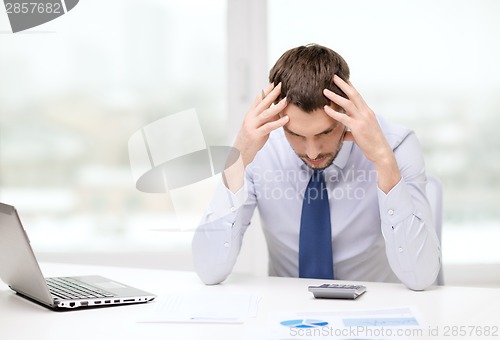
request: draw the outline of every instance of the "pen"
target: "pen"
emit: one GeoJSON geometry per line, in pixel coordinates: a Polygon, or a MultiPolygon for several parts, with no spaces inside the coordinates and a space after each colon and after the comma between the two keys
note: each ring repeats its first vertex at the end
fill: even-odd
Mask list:
{"type": "Polygon", "coordinates": [[[233,317],[203,317],[199,316],[201,317],[192,317],[189,319],[194,320],[221,320],[226,321],[235,320],[239,320],[239,318],[233,317]]]}
{"type": "Polygon", "coordinates": [[[240,318],[236,317],[208,317],[201,316],[197,317],[192,317],[188,320],[190,320],[194,322],[200,322],[219,323],[241,323],[244,321],[240,318]]]}

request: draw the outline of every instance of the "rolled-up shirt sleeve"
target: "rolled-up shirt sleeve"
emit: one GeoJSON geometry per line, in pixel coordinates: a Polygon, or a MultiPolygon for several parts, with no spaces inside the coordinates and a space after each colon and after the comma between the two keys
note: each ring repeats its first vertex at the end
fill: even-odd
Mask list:
{"type": "MultiPolygon", "coordinates": [[[[235,194],[228,190],[221,180],[210,203],[195,232],[192,242],[192,251],[195,271],[205,284],[217,284],[225,280],[232,270],[240,250],[244,233],[250,222],[251,214],[243,214],[245,204],[248,200],[248,187],[246,179],[244,186],[235,194]]],[[[246,210],[254,211],[247,205],[246,210]]]]}
{"type": "Polygon", "coordinates": [[[382,190],[378,189],[378,197],[380,210],[382,234],[385,240],[387,257],[392,270],[401,281],[409,288],[415,290],[422,290],[434,283],[441,267],[441,249],[434,222],[426,194],[426,178],[423,159],[417,155],[421,155],[420,146],[414,134],[410,134],[394,151],[401,171],[401,181],[386,195],[382,190]]]}

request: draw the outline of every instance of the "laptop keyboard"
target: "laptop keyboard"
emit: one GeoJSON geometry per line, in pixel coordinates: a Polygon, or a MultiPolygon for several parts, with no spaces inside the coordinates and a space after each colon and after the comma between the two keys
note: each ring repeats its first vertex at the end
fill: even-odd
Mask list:
{"type": "Polygon", "coordinates": [[[70,278],[58,277],[53,278],[45,278],[50,291],[54,298],[65,299],[86,299],[99,298],[112,297],[115,295],[108,292],[100,289],[72,279],[70,278]]]}

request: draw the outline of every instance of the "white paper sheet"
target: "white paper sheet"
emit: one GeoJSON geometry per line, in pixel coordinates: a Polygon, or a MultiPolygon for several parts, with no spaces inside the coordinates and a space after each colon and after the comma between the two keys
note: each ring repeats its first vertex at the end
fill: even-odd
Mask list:
{"type": "Polygon", "coordinates": [[[159,323],[166,322],[183,323],[187,322],[196,323],[243,323],[247,318],[256,316],[260,297],[252,294],[229,293],[231,294],[219,293],[212,294],[202,293],[191,293],[189,294],[183,294],[164,296],[158,300],[157,306],[153,313],[147,315],[138,322],[147,323],[159,323]]]}

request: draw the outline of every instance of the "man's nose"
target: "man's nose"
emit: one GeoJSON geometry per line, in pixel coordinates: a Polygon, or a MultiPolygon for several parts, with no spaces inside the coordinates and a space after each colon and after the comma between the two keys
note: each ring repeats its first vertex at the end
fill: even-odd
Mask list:
{"type": "Polygon", "coordinates": [[[314,141],[307,141],[306,144],[306,154],[308,157],[308,158],[313,160],[317,158],[320,155],[321,151],[320,144],[314,141]]]}

